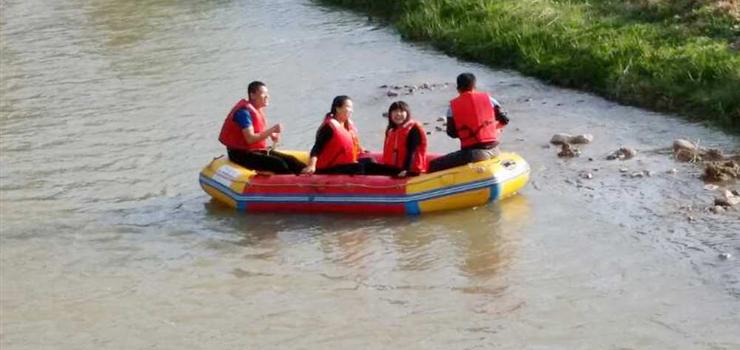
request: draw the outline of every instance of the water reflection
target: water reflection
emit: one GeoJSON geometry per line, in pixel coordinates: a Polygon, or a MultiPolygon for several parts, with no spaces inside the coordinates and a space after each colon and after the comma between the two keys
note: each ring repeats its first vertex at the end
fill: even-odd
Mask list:
{"type": "Polygon", "coordinates": [[[449,280],[453,286],[460,279],[485,283],[506,269],[514,259],[530,212],[526,197],[518,196],[500,202],[477,208],[416,217],[387,217],[327,214],[323,215],[247,214],[239,213],[212,200],[205,205],[211,225],[220,226],[219,231],[230,232],[236,239],[230,240],[233,244],[258,252],[247,256],[251,258],[271,259],[277,256],[287,257],[297,264],[330,264],[359,283],[397,285],[402,284],[403,276],[420,273],[438,275],[441,280],[449,280]]]}

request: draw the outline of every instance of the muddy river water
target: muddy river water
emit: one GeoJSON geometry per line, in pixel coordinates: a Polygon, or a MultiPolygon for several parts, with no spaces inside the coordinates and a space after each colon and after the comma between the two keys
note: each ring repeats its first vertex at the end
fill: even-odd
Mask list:
{"type": "MultiPolygon", "coordinates": [[[[369,18],[303,1],[274,0],[228,1],[3,0],[0,4],[0,349],[15,349],[605,349],[740,349],[740,211],[715,214],[705,212],[714,195],[698,178],[699,168],[677,163],[663,151],[678,136],[728,150],[740,148],[739,139],[671,116],[619,105],[585,93],[556,88],[509,71],[494,70],[443,55],[423,45],[405,42],[390,28],[369,18]],[[503,137],[504,149],[520,153],[532,166],[532,180],[520,195],[488,206],[417,217],[310,215],[243,215],[211,202],[198,185],[198,171],[223,149],[216,138],[225,114],[253,79],[266,81],[272,96],[267,118],[284,124],[283,148],[309,149],[317,126],[336,94],[348,94],[354,98],[356,123],[365,147],[380,149],[385,121],[380,115],[393,100],[381,85],[449,84],[462,71],[476,72],[482,89],[489,91],[506,107],[512,120],[503,137]],[[562,160],[545,144],[555,132],[591,133],[596,137],[579,158],[562,160]],[[636,159],[609,162],[603,157],[622,145],[638,149],[636,159]],[[623,175],[647,169],[654,176],[638,178],[623,175]],[[579,177],[589,171],[593,179],[579,177]]],[[[431,151],[453,151],[456,141],[433,129],[455,90],[439,85],[404,96],[418,119],[429,123],[431,151]]]]}

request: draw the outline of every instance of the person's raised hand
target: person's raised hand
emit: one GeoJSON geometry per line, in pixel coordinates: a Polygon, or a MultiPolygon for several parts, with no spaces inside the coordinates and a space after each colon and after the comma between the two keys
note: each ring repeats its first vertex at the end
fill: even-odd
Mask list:
{"type": "Polygon", "coordinates": [[[270,132],[271,134],[276,133],[281,133],[282,129],[282,125],[279,123],[274,125],[270,128],[270,132]]]}

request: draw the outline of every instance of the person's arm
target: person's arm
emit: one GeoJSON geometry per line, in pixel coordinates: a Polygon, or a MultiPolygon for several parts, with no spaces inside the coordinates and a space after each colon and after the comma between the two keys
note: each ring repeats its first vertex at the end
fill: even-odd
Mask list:
{"type": "Polygon", "coordinates": [[[307,166],[301,172],[310,174],[315,172],[316,168],[316,164],[318,159],[318,155],[324,148],[328,143],[333,136],[333,131],[329,125],[324,124],[317,132],[316,140],[310,152],[310,158],[307,166]]]}
{"type": "Polygon", "coordinates": [[[457,132],[452,114],[451,108],[448,107],[446,114],[446,132],[449,137],[453,138],[457,138],[459,137],[457,132]]]}
{"type": "Polygon", "coordinates": [[[494,113],[496,121],[503,126],[507,125],[509,123],[509,119],[507,114],[503,109],[500,104],[497,100],[490,96],[491,104],[493,108],[495,113],[494,113]]]}
{"type": "Polygon", "coordinates": [[[277,124],[259,133],[255,133],[252,123],[252,117],[249,112],[245,109],[241,109],[234,114],[234,121],[238,123],[242,129],[242,133],[245,139],[248,144],[252,144],[263,140],[269,137],[274,134],[279,134],[281,131],[281,125],[277,124]]]}
{"type": "Polygon", "coordinates": [[[421,135],[418,127],[413,127],[409,133],[406,143],[407,143],[406,147],[407,151],[404,161],[402,169],[407,172],[411,171],[413,157],[416,151],[421,143],[421,135]]]}

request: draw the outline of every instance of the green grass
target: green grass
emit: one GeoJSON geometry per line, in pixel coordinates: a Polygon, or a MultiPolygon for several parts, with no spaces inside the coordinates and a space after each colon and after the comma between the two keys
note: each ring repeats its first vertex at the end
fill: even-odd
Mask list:
{"type": "Polygon", "coordinates": [[[406,39],[430,42],[439,49],[462,58],[499,67],[509,67],[558,85],[588,90],[617,101],[663,111],[676,112],[693,120],[702,121],[740,134],[740,54],[730,46],[739,44],[740,28],[736,10],[721,7],[723,1],[699,0],[632,0],[626,1],[604,0],[318,0],[326,4],[343,6],[363,11],[389,19],[406,39]]]}

